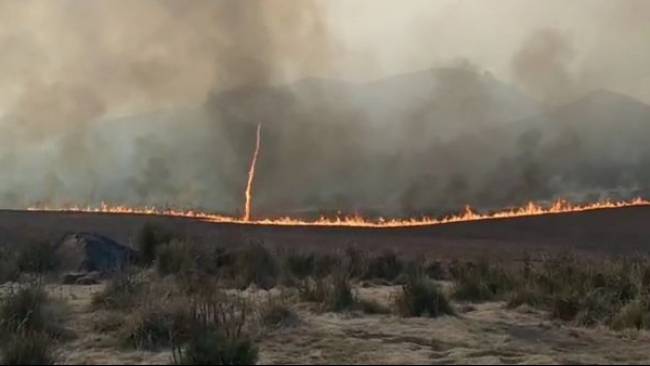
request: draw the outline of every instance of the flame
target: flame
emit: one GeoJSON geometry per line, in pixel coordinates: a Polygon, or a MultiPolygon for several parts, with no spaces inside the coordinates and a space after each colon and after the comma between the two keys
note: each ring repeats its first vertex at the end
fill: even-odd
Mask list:
{"type": "Polygon", "coordinates": [[[247,222],[251,222],[251,214],[252,192],[252,188],[255,175],[255,171],[260,147],[261,133],[261,124],[258,124],[256,134],[256,144],[255,148],[251,162],[248,174],[248,179],[245,194],[245,201],[244,214],[243,221],[247,222]]]}
{"type": "Polygon", "coordinates": [[[251,220],[249,215],[242,218],[231,216],[194,211],[185,211],[169,209],[158,209],[154,207],[135,208],[126,206],[113,206],[103,203],[98,207],[84,207],[74,206],[63,208],[39,207],[32,207],[27,210],[34,211],[52,211],[61,212],[149,215],[189,218],[218,223],[228,223],[258,225],[293,226],[363,227],[380,228],[390,228],[423,226],[447,224],[451,223],[500,219],[557,214],[641,206],[650,206],[650,201],[642,198],[638,198],[628,201],[605,201],[582,204],[574,204],[564,200],[558,200],[549,206],[545,206],[531,202],[524,206],[517,208],[507,209],[490,213],[477,213],[468,205],[463,213],[439,218],[429,217],[402,219],[381,217],[374,219],[357,216],[333,217],[324,217],[314,220],[305,220],[297,218],[288,217],[251,220]]]}

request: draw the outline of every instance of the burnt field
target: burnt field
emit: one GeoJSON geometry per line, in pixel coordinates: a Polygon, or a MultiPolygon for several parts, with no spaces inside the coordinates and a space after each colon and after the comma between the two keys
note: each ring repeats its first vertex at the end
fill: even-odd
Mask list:
{"type": "Polygon", "coordinates": [[[487,257],[502,258],[520,257],[524,252],[546,252],[571,251],[593,255],[619,255],[646,254],[650,252],[649,228],[650,220],[650,207],[630,207],[581,212],[457,223],[420,227],[396,228],[311,227],[212,223],[185,218],[143,215],[0,210],[0,243],[17,243],[36,240],[55,241],[70,232],[91,232],[106,235],[124,244],[131,245],[133,239],[144,223],[153,223],[167,228],[178,236],[199,242],[225,246],[256,242],[275,247],[304,250],[329,251],[353,245],[372,251],[390,248],[405,255],[434,254],[438,257],[459,258],[487,257]]]}

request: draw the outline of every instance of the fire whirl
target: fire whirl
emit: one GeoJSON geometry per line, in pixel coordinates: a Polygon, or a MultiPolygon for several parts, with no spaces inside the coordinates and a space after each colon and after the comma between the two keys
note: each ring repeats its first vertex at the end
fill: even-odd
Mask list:
{"type": "Polygon", "coordinates": [[[252,189],[255,176],[255,171],[260,148],[261,130],[261,124],[258,123],[256,133],[256,143],[248,174],[248,178],[247,183],[245,194],[245,200],[244,215],[243,220],[247,222],[251,222],[252,189]]]}
{"type": "Polygon", "coordinates": [[[508,209],[490,213],[477,213],[468,206],[463,213],[439,218],[427,217],[406,219],[384,218],[367,218],[359,216],[333,217],[322,217],[316,220],[305,220],[289,217],[252,220],[250,217],[239,218],[231,216],[192,211],[181,211],[151,207],[137,208],[125,206],[114,206],[103,204],[98,207],[81,207],[75,206],[63,208],[39,207],[28,208],[34,211],[47,211],[85,213],[127,214],[168,216],[189,218],[219,223],[230,223],[260,225],[295,226],[365,227],[382,228],[411,227],[446,224],[451,223],[546,215],[641,206],[650,206],[650,201],[642,198],[626,201],[607,201],[583,204],[573,204],[560,199],[550,206],[539,205],[532,202],[523,207],[508,209]]]}

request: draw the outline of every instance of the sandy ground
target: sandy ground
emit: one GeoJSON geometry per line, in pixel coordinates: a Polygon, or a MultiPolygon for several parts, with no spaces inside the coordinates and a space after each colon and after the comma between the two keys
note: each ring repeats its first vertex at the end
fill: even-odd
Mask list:
{"type": "MultiPolygon", "coordinates": [[[[455,303],[456,309],[464,309],[457,317],[425,318],[403,318],[392,315],[368,315],[357,313],[316,313],[306,304],[294,304],[302,320],[296,327],[268,331],[259,338],[260,364],[333,364],[344,363],[365,364],[433,364],[456,363],[462,364],[615,363],[650,363],[650,333],[642,331],[614,332],[604,328],[576,328],[551,321],[545,313],[525,308],[509,310],[501,302],[468,306],[455,303]]],[[[129,350],[120,347],[113,333],[99,333],[93,329],[94,320],[102,314],[91,312],[89,305],[92,294],[102,288],[98,286],[56,286],[48,288],[51,294],[68,302],[71,310],[68,326],[77,336],[59,349],[61,362],[68,364],[152,364],[169,363],[172,358],[169,351],[155,353],[129,350]]],[[[358,296],[375,300],[388,304],[397,287],[385,287],[357,288],[358,296]]]]}

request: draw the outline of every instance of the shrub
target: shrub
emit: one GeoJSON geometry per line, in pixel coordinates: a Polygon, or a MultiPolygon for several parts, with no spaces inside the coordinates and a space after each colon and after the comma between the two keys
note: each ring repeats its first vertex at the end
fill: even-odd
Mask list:
{"type": "Polygon", "coordinates": [[[627,304],[620,309],[619,313],[616,314],[611,323],[612,330],[622,330],[628,328],[633,328],[638,330],[645,329],[650,329],[650,307],[643,301],[637,300],[627,304]]]}
{"type": "Polygon", "coordinates": [[[314,277],[319,278],[323,278],[333,273],[333,271],[341,266],[341,258],[333,255],[326,254],[322,255],[316,256],[314,263],[314,277]]]}
{"type": "Polygon", "coordinates": [[[178,347],[174,348],[173,356],[175,364],[192,365],[249,365],[256,364],[258,357],[258,352],[257,348],[250,338],[243,336],[228,337],[215,326],[202,326],[194,329],[188,342],[182,347],[178,347]]]}
{"type": "Polygon", "coordinates": [[[379,314],[388,314],[391,312],[389,308],[374,300],[368,299],[358,299],[356,307],[364,313],[372,315],[379,314]]]}
{"type": "Polygon", "coordinates": [[[123,314],[118,313],[114,312],[95,312],[93,322],[93,330],[98,333],[104,333],[113,332],[118,330],[125,324],[125,320],[123,314]]]}
{"type": "Polygon", "coordinates": [[[395,304],[399,313],[405,317],[424,316],[437,317],[443,315],[452,315],[455,313],[447,298],[435,284],[421,275],[411,274],[406,284],[402,286],[402,290],[395,300],[395,304]]]}
{"type": "Polygon", "coordinates": [[[344,271],[349,278],[360,278],[366,273],[367,269],[367,254],[362,250],[354,246],[351,246],[345,249],[343,263],[344,267],[344,271]]]}
{"type": "Polygon", "coordinates": [[[14,252],[8,248],[0,245],[0,284],[11,281],[16,281],[20,275],[20,271],[18,267],[14,252]]]}
{"type": "Polygon", "coordinates": [[[177,240],[172,240],[171,242],[162,245],[157,248],[156,260],[155,261],[156,268],[159,274],[164,276],[166,275],[182,273],[187,274],[197,269],[193,252],[193,248],[190,243],[177,240]]]}
{"type": "Polygon", "coordinates": [[[299,288],[300,297],[303,301],[314,302],[321,304],[323,310],[328,311],[338,312],[351,309],[356,305],[356,299],[353,293],[348,277],[344,274],[340,274],[324,279],[319,279],[313,280],[309,279],[302,282],[299,288]]]}
{"type": "Polygon", "coordinates": [[[18,269],[22,272],[35,273],[42,274],[56,270],[59,263],[53,246],[46,242],[37,241],[35,242],[29,242],[17,247],[17,256],[16,261],[18,269]]]}
{"type": "Polygon", "coordinates": [[[534,307],[539,307],[545,304],[547,300],[544,295],[536,286],[529,284],[523,285],[516,288],[511,292],[507,301],[507,307],[511,308],[515,308],[525,304],[534,307]]]}
{"type": "Polygon", "coordinates": [[[339,275],[333,277],[331,285],[325,304],[327,310],[331,311],[338,312],[352,308],[356,301],[355,300],[349,280],[345,275],[339,275]]]}
{"type": "Polygon", "coordinates": [[[124,272],[116,274],[113,278],[102,291],[95,294],[92,299],[92,305],[97,308],[101,308],[119,310],[125,310],[135,306],[144,288],[142,280],[130,269],[124,272]]]}
{"type": "Polygon", "coordinates": [[[579,302],[578,298],[574,295],[564,296],[559,295],[554,298],[552,302],[551,315],[552,318],[556,318],[565,321],[570,321],[574,319],[580,310],[579,306],[579,302]]]}
{"type": "Polygon", "coordinates": [[[470,263],[463,266],[456,267],[454,275],[456,282],[456,287],[453,295],[456,299],[464,301],[477,302],[493,300],[504,296],[516,286],[514,276],[509,273],[504,269],[498,266],[491,265],[486,262],[481,262],[477,265],[470,263]]]}
{"type": "Polygon", "coordinates": [[[404,267],[402,262],[392,250],[386,250],[379,255],[371,258],[368,261],[366,272],[363,277],[367,279],[382,279],[388,281],[392,281],[400,274],[404,267]]]}
{"type": "Polygon", "coordinates": [[[328,295],[328,284],[324,278],[318,278],[316,279],[308,279],[301,281],[298,287],[299,296],[301,300],[309,302],[313,302],[324,303],[328,295]]]}
{"type": "Polygon", "coordinates": [[[145,305],[137,309],[127,320],[124,324],[121,330],[122,336],[126,346],[138,349],[153,350],[171,346],[174,339],[184,339],[189,332],[188,327],[191,323],[190,313],[187,304],[165,302],[164,304],[152,305],[145,305]]]}
{"type": "Polygon", "coordinates": [[[54,364],[56,360],[51,347],[52,339],[46,334],[38,332],[27,332],[27,333],[16,335],[1,346],[2,355],[0,363],[4,365],[50,365],[54,364]]]}
{"type": "Polygon", "coordinates": [[[298,324],[300,321],[298,314],[286,304],[270,298],[266,303],[261,305],[260,312],[260,318],[261,322],[265,327],[272,328],[292,327],[298,324]]]}
{"type": "Polygon", "coordinates": [[[141,257],[139,257],[141,264],[147,266],[152,264],[156,257],[157,250],[160,245],[168,243],[172,239],[172,235],[168,231],[157,225],[150,223],[145,223],[137,234],[135,241],[136,247],[139,251],[141,257]]]}
{"type": "Polygon", "coordinates": [[[297,279],[302,280],[309,276],[312,276],[314,273],[316,258],[314,254],[307,254],[292,252],[285,257],[284,264],[285,269],[289,274],[297,279]]]}
{"type": "Polygon", "coordinates": [[[446,273],[444,268],[441,262],[437,261],[431,261],[426,264],[424,270],[426,275],[430,278],[436,280],[442,280],[447,279],[446,273]]]}
{"type": "Polygon", "coordinates": [[[203,294],[193,299],[190,314],[189,329],[190,331],[186,338],[176,336],[173,340],[173,362],[179,364],[256,364],[258,352],[255,345],[245,332],[245,328],[250,310],[246,300],[235,296],[230,296],[220,292],[212,292],[203,294]]]}
{"type": "Polygon", "coordinates": [[[266,247],[260,244],[252,244],[238,253],[236,263],[236,268],[238,277],[239,287],[243,289],[247,287],[252,283],[263,289],[270,289],[276,285],[278,274],[278,267],[275,259],[266,247]]]}
{"type": "Polygon", "coordinates": [[[63,320],[63,309],[60,304],[55,303],[51,301],[46,293],[41,287],[34,285],[30,285],[10,294],[3,299],[0,305],[0,328],[5,335],[12,334],[39,332],[47,334],[54,337],[60,337],[64,335],[63,320]]]}

